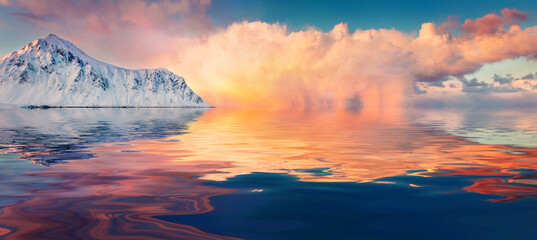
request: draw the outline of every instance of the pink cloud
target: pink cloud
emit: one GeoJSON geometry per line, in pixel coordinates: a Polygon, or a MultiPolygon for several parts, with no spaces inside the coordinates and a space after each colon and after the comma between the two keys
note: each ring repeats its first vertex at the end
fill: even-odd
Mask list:
{"type": "Polygon", "coordinates": [[[467,20],[460,27],[463,33],[457,36],[453,36],[445,34],[440,34],[436,29],[436,25],[432,23],[423,24],[422,28],[418,37],[413,42],[410,47],[415,55],[418,63],[414,69],[414,74],[421,80],[437,80],[450,75],[457,76],[467,74],[475,71],[485,64],[491,63],[507,59],[512,59],[523,55],[529,59],[534,59],[537,52],[537,31],[537,27],[531,27],[523,29],[518,25],[513,25],[509,26],[505,21],[511,21],[507,15],[511,14],[520,15],[521,13],[515,10],[504,9],[502,11],[503,17],[493,14],[488,14],[481,18],[467,20]]]}
{"type": "Polygon", "coordinates": [[[495,34],[504,30],[504,26],[515,25],[520,25],[522,22],[527,20],[528,12],[521,12],[515,9],[510,9],[506,8],[501,11],[501,16],[493,13],[489,14],[477,19],[467,19],[460,27],[461,31],[467,34],[488,35],[495,34]]]}
{"type": "MultiPolygon", "coordinates": [[[[58,0],[11,0],[13,1],[2,0],[4,5],[17,9],[13,14],[30,21],[44,21],[56,23],[60,25],[68,31],[85,30],[94,30],[99,34],[108,32],[108,28],[112,30],[120,30],[125,28],[142,31],[166,31],[180,33],[185,33],[184,26],[191,24],[198,26],[207,26],[212,28],[210,21],[205,15],[205,9],[207,6],[207,1],[195,0],[182,0],[178,1],[164,0],[157,1],[137,0],[99,1],[94,0],[84,1],[58,0]],[[87,29],[79,29],[80,25],[88,25],[87,29]],[[204,24],[200,24],[192,21],[202,21],[204,24]]],[[[202,29],[199,31],[205,31],[208,29],[202,29]]]]}
{"type": "Polygon", "coordinates": [[[504,20],[504,22],[510,25],[520,25],[520,23],[526,21],[528,16],[528,13],[526,12],[521,12],[515,9],[510,9],[506,8],[502,10],[501,9],[501,14],[504,20]]]}
{"type": "Polygon", "coordinates": [[[503,21],[501,17],[495,14],[488,14],[483,17],[476,19],[467,19],[460,27],[461,31],[467,34],[485,35],[489,35],[494,34],[502,30],[503,25],[503,21]]]}
{"type": "Polygon", "coordinates": [[[99,18],[99,17],[93,14],[92,14],[88,16],[86,24],[85,30],[89,32],[93,32],[99,34],[107,35],[111,34],[111,30],[107,23],[106,23],[100,19],[99,18]]]}

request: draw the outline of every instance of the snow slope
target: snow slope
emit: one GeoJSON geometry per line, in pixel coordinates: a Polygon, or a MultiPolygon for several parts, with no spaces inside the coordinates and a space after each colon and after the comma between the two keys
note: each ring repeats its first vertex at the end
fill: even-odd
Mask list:
{"type": "Polygon", "coordinates": [[[118,106],[146,107],[150,106],[201,107],[210,107],[204,101],[189,88],[183,78],[165,69],[154,69],[132,70],[122,68],[101,62],[89,56],[73,44],[52,34],[45,38],[36,40],[18,51],[0,58],[0,104],[32,105],[71,106],[99,106],[103,107],[118,106]]]}

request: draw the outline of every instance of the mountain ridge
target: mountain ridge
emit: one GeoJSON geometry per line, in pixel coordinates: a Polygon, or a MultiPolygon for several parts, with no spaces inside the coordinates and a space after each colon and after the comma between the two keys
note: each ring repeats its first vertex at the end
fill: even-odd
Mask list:
{"type": "Polygon", "coordinates": [[[44,38],[37,39],[19,50],[0,58],[0,104],[65,106],[96,107],[108,107],[113,106],[128,107],[211,107],[190,89],[183,78],[166,69],[126,69],[102,62],[88,55],[74,44],[55,35],[51,34],[44,38]]]}

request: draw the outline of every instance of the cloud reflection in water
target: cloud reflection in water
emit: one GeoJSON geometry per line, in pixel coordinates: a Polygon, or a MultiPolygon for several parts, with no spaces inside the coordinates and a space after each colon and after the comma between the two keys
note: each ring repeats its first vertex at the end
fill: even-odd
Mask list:
{"type": "MultiPolygon", "coordinates": [[[[537,168],[537,150],[506,142],[489,144],[471,141],[472,129],[470,124],[480,119],[483,126],[498,126],[493,122],[501,112],[452,111],[454,112],[393,109],[365,109],[359,111],[292,111],[213,109],[209,111],[174,109],[33,110],[10,110],[0,115],[3,151],[10,154],[0,156],[6,165],[0,176],[4,191],[1,197],[0,233],[7,239],[38,237],[46,238],[91,236],[95,238],[126,239],[135,235],[142,235],[151,238],[180,238],[221,239],[226,238],[201,231],[193,227],[160,220],[155,216],[197,214],[212,211],[210,197],[234,193],[235,190],[203,184],[207,181],[223,181],[236,176],[260,172],[291,174],[306,182],[365,182],[390,183],[387,178],[404,175],[424,177],[475,176],[474,180],[462,189],[470,192],[500,196],[492,201],[509,201],[537,195],[536,177],[532,170],[537,168]],[[20,166],[21,160],[31,160],[46,165],[62,160],[70,163],[53,165],[49,168],[20,166]],[[458,135],[448,124],[455,122],[449,118],[456,119],[467,132],[458,135]],[[87,159],[83,161],[69,161],[74,159],[87,159]]],[[[517,115],[519,122],[513,121],[509,127],[530,136],[536,133],[529,127],[536,121],[534,116],[517,115]]],[[[409,187],[435,188],[430,186],[412,183],[409,187]]]]}

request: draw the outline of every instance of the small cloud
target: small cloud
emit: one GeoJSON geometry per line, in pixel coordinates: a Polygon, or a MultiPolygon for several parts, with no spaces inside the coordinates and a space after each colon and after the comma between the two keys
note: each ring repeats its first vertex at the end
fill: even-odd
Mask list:
{"type": "Polygon", "coordinates": [[[526,21],[529,13],[527,12],[521,12],[515,9],[510,9],[506,8],[501,11],[501,16],[495,13],[491,13],[484,16],[480,18],[474,19],[468,19],[460,26],[460,30],[466,34],[475,35],[491,35],[505,31],[504,27],[514,25],[519,25],[523,22],[526,21]]]}
{"type": "Polygon", "coordinates": [[[496,74],[495,74],[493,78],[495,83],[496,82],[501,85],[496,86],[483,81],[479,81],[476,77],[469,80],[461,76],[459,79],[463,85],[462,92],[471,93],[483,93],[481,94],[490,93],[505,93],[522,92],[528,90],[518,87],[512,86],[513,78],[511,74],[507,74],[506,77],[502,77],[496,74]]]}
{"type": "Polygon", "coordinates": [[[523,22],[527,20],[529,12],[522,12],[515,9],[510,9],[506,8],[500,11],[503,19],[506,24],[513,25],[519,25],[523,22]]]}
{"type": "Polygon", "coordinates": [[[536,79],[537,72],[536,74],[530,73],[526,75],[520,78],[520,79],[525,80],[532,80],[536,79]]]}
{"type": "Polygon", "coordinates": [[[514,79],[511,74],[508,74],[504,77],[501,76],[497,74],[494,74],[493,79],[493,81],[503,85],[504,84],[510,84],[512,83],[514,79]]]}
{"type": "Polygon", "coordinates": [[[468,19],[460,26],[460,30],[466,34],[485,35],[491,35],[501,31],[503,27],[503,21],[501,17],[496,14],[488,14],[480,18],[474,19],[468,19]]]}
{"type": "Polygon", "coordinates": [[[427,90],[425,90],[421,89],[417,82],[416,81],[413,85],[413,89],[415,94],[426,94],[427,92],[427,90]]]}
{"type": "Polygon", "coordinates": [[[460,77],[459,79],[463,85],[463,87],[488,87],[489,85],[489,84],[483,81],[478,81],[478,79],[477,78],[473,78],[469,80],[463,77],[460,77]]]}

